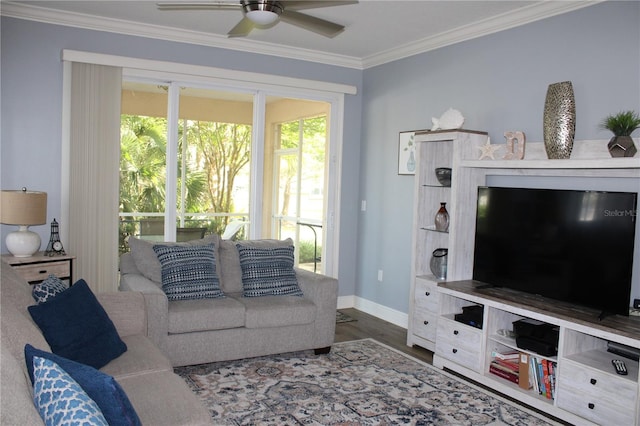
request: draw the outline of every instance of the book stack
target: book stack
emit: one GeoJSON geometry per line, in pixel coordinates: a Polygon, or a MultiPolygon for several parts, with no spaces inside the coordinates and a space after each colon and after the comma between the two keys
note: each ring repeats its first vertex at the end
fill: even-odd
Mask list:
{"type": "Polygon", "coordinates": [[[529,355],[529,375],[532,387],[540,394],[551,400],[555,400],[556,376],[557,363],[547,359],[529,355]]]}
{"type": "Polygon", "coordinates": [[[492,360],[489,367],[489,372],[495,375],[508,380],[516,384],[520,384],[520,353],[517,351],[508,351],[500,352],[495,349],[492,353],[492,360]]]}
{"type": "Polygon", "coordinates": [[[531,389],[551,400],[555,399],[556,376],[557,362],[531,355],[527,353],[516,351],[502,351],[494,350],[492,353],[492,360],[489,367],[489,372],[495,375],[517,384],[524,389],[531,389]]]}

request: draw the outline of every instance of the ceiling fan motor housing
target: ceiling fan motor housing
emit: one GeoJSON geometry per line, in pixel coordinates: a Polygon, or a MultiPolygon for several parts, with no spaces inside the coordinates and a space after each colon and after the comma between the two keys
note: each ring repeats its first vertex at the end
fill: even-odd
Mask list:
{"type": "Polygon", "coordinates": [[[260,11],[271,12],[280,15],[284,9],[283,5],[279,1],[265,0],[242,0],[241,2],[244,12],[248,13],[252,11],[260,11]]]}

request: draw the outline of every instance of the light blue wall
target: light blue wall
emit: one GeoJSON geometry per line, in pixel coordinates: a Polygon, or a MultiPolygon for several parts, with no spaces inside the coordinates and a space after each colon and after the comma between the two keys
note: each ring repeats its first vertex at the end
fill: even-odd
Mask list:
{"type": "MultiPolygon", "coordinates": [[[[606,115],[628,109],[640,110],[640,2],[608,2],[373,68],[364,71],[363,102],[362,160],[360,173],[361,199],[367,200],[367,212],[360,212],[357,296],[404,313],[408,312],[410,272],[413,176],[397,176],[397,140],[399,131],[431,128],[431,116],[438,116],[450,106],[459,109],[466,118],[464,128],[488,131],[493,143],[504,143],[503,132],[509,130],[524,130],[528,141],[542,141],[542,115],[547,86],[551,83],[568,80],[573,82],[577,108],[576,139],[607,139],[612,135],[599,129],[598,124],[606,115]],[[377,272],[384,271],[382,284],[377,281],[377,272]]],[[[640,298],[640,273],[635,272],[634,293],[640,298]]],[[[640,254],[640,246],[637,242],[636,257],[640,254]]]]}
{"type": "MultiPolygon", "coordinates": [[[[342,197],[339,274],[341,295],[354,295],[358,211],[357,207],[360,148],[362,71],[320,64],[178,43],[45,24],[2,17],[1,23],[1,151],[1,188],[12,189],[24,186],[48,192],[48,221],[60,217],[62,100],[62,73],[61,50],[67,49],[217,67],[237,70],[258,72],[353,85],[357,87],[358,94],[345,96],[345,112],[343,160],[345,166],[342,178],[342,197]]],[[[49,225],[33,227],[45,242],[49,239],[49,225]]],[[[15,227],[1,226],[2,252],[7,252],[3,242],[7,234],[15,227]]]]}
{"type": "MultiPolygon", "coordinates": [[[[359,95],[346,97],[343,163],[340,250],[340,296],[353,295],[404,313],[408,312],[410,269],[413,177],[397,175],[397,140],[399,131],[430,128],[432,116],[437,116],[451,106],[460,109],[466,117],[465,128],[487,130],[495,143],[502,141],[504,130],[523,130],[529,141],[542,141],[542,111],[547,84],[567,80],[573,81],[577,105],[577,139],[605,139],[610,136],[596,127],[606,114],[625,109],[640,110],[640,4],[636,2],[607,2],[567,14],[362,71],[325,65],[170,42],[77,29],[5,18],[1,22],[1,123],[0,176],[2,189],[24,186],[49,192],[48,221],[60,214],[60,148],[62,76],[61,49],[69,49],[261,72],[356,85],[359,95]],[[379,268],[384,271],[383,283],[376,281],[379,268]],[[360,212],[361,199],[367,201],[367,212],[360,212]]],[[[37,229],[44,239],[48,238],[48,225],[37,229]]],[[[8,227],[0,226],[2,242],[8,227]]]]}

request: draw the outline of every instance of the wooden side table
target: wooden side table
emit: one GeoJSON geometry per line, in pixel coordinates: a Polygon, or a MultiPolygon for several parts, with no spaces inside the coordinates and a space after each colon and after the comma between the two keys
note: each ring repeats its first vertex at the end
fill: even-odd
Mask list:
{"type": "Polygon", "coordinates": [[[13,268],[30,284],[35,284],[43,281],[51,274],[53,274],[62,280],[68,280],[70,285],[73,284],[73,262],[76,256],[66,255],[47,256],[43,252],[39,252],[30,257],[15,257],[9,254],[3,254],[1,257],[3,262],[9,265],[13,268]]]}

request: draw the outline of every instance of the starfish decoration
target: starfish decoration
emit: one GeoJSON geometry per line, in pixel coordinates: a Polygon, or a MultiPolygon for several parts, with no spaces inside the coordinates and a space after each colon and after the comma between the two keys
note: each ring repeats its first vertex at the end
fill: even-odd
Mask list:
{"type": "Polygon", "coordinates": [[[495,159],[494,154],[494,153],[502,147],[502,145],[491,145],[490,143],[490,139],[487,139],[487,140],[486,144],[480,147],[477,148],[481,150],[481,154],[478,160],[482,160],[484,158],[486,158],[495,159]]]}

